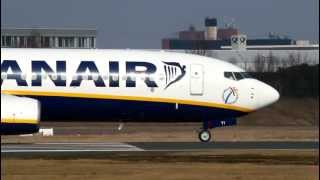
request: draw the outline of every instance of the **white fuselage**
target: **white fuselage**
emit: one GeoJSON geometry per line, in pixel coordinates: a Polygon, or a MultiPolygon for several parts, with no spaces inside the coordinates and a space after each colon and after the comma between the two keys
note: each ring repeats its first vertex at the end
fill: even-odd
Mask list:
{"type": "Polygon", "coordinates": [[[173,108],[178,109],[181,105],[210,108],[217,110],[227,110],[248,113],[268,105],[278,100],[279,96],[278,92],[266,84],[257,80],[243,76],[244,70],[226,62],[211,58],[189,54],[135,50],[80,50],[58,49],[1,49],[1,93],[10,95],[34,97],[56,97],[86,99],[139,102],[174,104],[173,108]]]}

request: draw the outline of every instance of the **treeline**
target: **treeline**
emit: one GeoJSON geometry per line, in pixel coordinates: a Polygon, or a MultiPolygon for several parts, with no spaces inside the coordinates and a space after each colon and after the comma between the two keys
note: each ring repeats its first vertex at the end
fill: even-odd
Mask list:
{"type": "Polygon", "coordinates": [[[297,65],[289,67],[283,68],[278,68],[278,70],[274,72],[251,72],[252,76],[276,88],[280,92],[281,96],[294,97],[319,97],[319,64],[315,65],[301,64],[302,65],[297,65]]]}

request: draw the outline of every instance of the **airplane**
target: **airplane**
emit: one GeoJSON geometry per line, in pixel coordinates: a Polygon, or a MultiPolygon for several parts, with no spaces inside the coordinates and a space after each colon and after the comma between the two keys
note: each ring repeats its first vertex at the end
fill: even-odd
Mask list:
{"type": "Polygon", "coordinates": [[[181,53],[161,51],[143,50],[64,49],[19,49],[1,48],[1,135],[13,134],[34,133],[38,132],[40,119],[44,119],[48,116],[59,118],[87,117],[89,121],[91,116],[99,117],[105,120],[126,116],[151,120],[202,120],[202,126],[197,134],[201,142],[207,142],[211,140],[211,129],[219,127],[237,125],[237,118],[267,106],[276,102],[279,98],[279,92],[272,87],[253,78],[241,68],[227,62],[213,58],[203,56],[181,53]]]}

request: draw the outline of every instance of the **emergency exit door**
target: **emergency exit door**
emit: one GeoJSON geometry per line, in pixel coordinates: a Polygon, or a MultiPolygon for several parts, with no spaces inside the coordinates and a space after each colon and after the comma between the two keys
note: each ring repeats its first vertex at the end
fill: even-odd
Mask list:
{"type": "Polygon", "coordinates": [[[192,66],[191,64],[190,75],[190,94],[193,95],[203,95],[204,87],[204,76],[203,67],[202,65],[194,64],[192,66]]]}

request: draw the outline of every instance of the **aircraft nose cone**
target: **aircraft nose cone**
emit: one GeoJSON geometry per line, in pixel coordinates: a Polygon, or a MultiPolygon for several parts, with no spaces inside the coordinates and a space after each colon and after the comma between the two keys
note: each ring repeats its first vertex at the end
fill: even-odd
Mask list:
{"type": "Polygon", "coordinates": [[[280,96],[279,92],[274,88],[266,84],[265,83],[261,93],[260,102],[262,105],[264,107],[272,104],[279,100],[280,96]]]}
{"type": "Polygon", "coordinates": [[[256,104],[255,109],[257,110],[270,105],[278,101],[280,97],[280,95],[278,91],[274,88],[269,85],[264,83],[260,81],[256,81],[255,88],[256,86],[256,94],[257,96],[255,106],[256,104]]]}
{"type": "Polygon", "coordinates": [[[280,96],[279,92],[274,88],[270,86],[269,85],[269,90],[268,91],[270,104],[277,102],[279,100],[280,96]]]}

